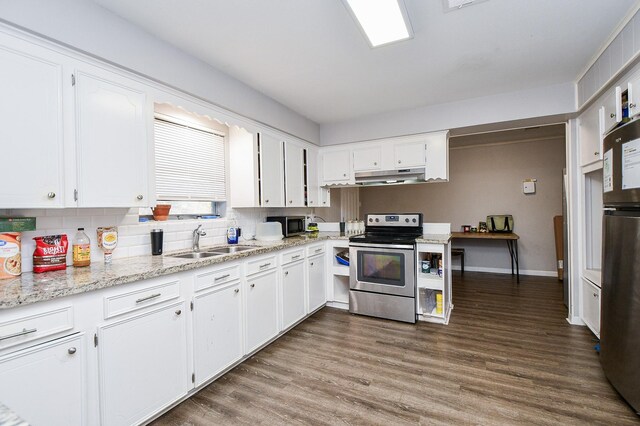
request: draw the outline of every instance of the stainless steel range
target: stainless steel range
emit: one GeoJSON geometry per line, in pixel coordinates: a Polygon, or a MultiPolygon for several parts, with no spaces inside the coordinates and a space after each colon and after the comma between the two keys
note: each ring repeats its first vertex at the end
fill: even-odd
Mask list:
{"type": "Polygon", "coordinates": [[[415,252],[416,238],[422,235],[423,218],[421,213],[405,213],[403,214],[370,214],[366,216],[365,234],[351,237],[349,241],[350,275],[349,312],[353,313],[413,323],[416,323],[416,256],[415,252]]]}

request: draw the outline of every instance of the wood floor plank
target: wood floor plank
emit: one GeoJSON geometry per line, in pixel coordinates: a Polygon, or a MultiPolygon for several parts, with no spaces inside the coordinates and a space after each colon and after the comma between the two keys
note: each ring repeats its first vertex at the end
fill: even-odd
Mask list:
{"type": "Polygon", "coordinates": [[[464,276],[454,273],[453,290],[454,307],[449,325],[422,323],[413,325],[350,314],[326,307],[198,393],[154,421],[152,425],[285,424],[369,425],[411,424],[432,425],[472,424],[487,425],[529,425],[640,424],[640,419],[607,382],[594,351],[595,338],[585,327],[571,326],[565,321],[566,309],[562,303],[562,285],[554,278],[522,276],[519,286],[510,275],[465,272],[464,276]]]}

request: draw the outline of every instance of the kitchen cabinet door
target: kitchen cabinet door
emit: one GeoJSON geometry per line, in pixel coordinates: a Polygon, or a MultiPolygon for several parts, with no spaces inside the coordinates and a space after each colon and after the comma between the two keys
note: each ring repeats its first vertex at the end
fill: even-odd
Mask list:
{"type": "Polygon", "coordinates": [[[195,387],[199,386],[213,377],[241,358],[243,354],[242,347],[242,307],[240,289],[240,284],[237,280],[235,283],[219,286],[210,291],[195,296],[193,312],[194,332],[195,387]]]}
{"type": "Polygon", "coordinates": [[[168,405],[186,394],[188,381],[187,362],[187,344],[185,324],[186,311],[184,302],[179,302],[129,318],[98,327],[98,346],[100,393],[102,425],[124,425],[139,424],[168,405]]]}
{"type": "Polygon", "coordinates": [[[320,207],[330,207],[330,189],[328,188],[322,187],[319,189],[320,193],[320,207]]]}
{"type": "Polygon", "coordinates": [[[449,135],[448,130],[444,132],[440,132],[430,133],[425,135],[426,149],[426,160],[425,181],[430,181],[447,182],[449,179],[449,135]]]}
{"type": "Polygon", "coordinates": [[[346,183],[352,180],[351,165],[351,150],[338,150],[336,151],[328,151],[321,153],[322,171],[322,177],[323,185],[329,183],[346,183]]]}
{"type": "Polygon", "coordinates": [[[587,280],[582,277],[582,319],[585,323],[597,337],[600,337],[600,310],[601,306],[600,301],[600,288],[599,288],[587,280]]]}
{"type": "Polygon", "coordinates": [[[261,205],[264,207],[285,207],[284,188],[283,144],[278,138],[265,133],[259,133],[259,144],[260,170],[259,174],[261,193],[261,205]]]}
{"type": "Polygon", "coordinates": [[[77,334],[72,336],[45,343],[0,357],[0,401],[27,422],[34,425],[79,425],[86,424],[85,393],[85,384],[86,378],[83,373],[84,355],[83,336],[77,334]]]}
{"type": "Polygon", "coordinates": [[[320,207],[320,193],[318,169],[318,163],[319,159],[318,150],[313,148],[306,148],[307,158],[307,166],[306,170],[307,176],[307,207],[320,207]]]}
{"type": "Polygon", "coordinates": [[[621,91],[621,86],[616,86],[615,88],[609,89],[608,94],[602,99],[602,105],[604,108],[604,127],[603,132],[605,133],[614,128],[619,123],[622,121],[621,91]]]}
{"type": "Polygon", "coordinates": [[[353,168],[354,172],[380,170],[382,162],[382,151],[381,146],[374,146],[372,147],[353,149],[353,168]]]}
{"type": "Polygon", "coordinates": [[[305,305],[305,287],[304,264],[303,260],[287,265],[282,268],[282,294],[281,298],[282,302],[282,329],[284,330],[290,327],[305,316],[306,312],[305,305]]]}
{"type": "Polygon", "coordinates": [[[285,185],[286,207],[305,207],[305,149],[299,146],[286,142],[284,143],[285,165],[285,185]]]}
{"type": "MultiPolygon", "coordinates": [[[[63,69],[60,61],[49,51],[5,35],[0,35],[0,64],[0,91],[2,98],[0,105],[0,114],[2,121],[0,128],[0,138],[3,154],[2,172],[4,184],[0,185],[0,208],[49,208],[64,206],[63,145],[63,69]]],[[[72,84],[70,78],[66,84],[72,84]]]]}
{"type": "Polygon", "coordinates": [[[325,267],[326,261],[325,254],[312,257],[307,260],[308,266],[308,312],[312,312],[326,303],[326,294],[325,267]]]}
{"type": "Polygon", "coordinates": [[[580,150],[580,161],[582,166],[590,164],[603,158],[602,146],[603,134],[602,122],[604,115],[604,109],[600,107],[596,104],[581,114],[578,120],[578,134],[580,150]]]}
{"type": "Polygon", "coordinates": [[[143,89],[128,87],[130,82],[100,71],[94,72],[77,71],[75,75],[76,85],[75,102],[77,169],[77,207],[124,207],[149,206],[149,191],[148,187],[151,156],[150,146],[152,138],[150,129],[153,111],[143,89]]]}
{"type": "Polygon", "coordinates": [[[629,81],[627,87],[628,103],[629,113],[629,117],[632,118],[636,115],[640,113],[640,72],[632,76],[629,81]]]}
{"type": "Polygon", "coordinates": [[[397,143],[394,147],[394,164],[395,168],[400,169],[415,167],[425,166],[426,157],[425,153],[426,145],[424,140],[413,142],[405,142],[397,143]]]}
{"type": "Polygon", "coordinates": [[[245,329],[246,343],[245,345],[246,353],[252,352],[274,337],[278,334],[278,310],[277,271],[275,269],[270,272],[248,277],[246,281],[246,292],[245,329]]]}

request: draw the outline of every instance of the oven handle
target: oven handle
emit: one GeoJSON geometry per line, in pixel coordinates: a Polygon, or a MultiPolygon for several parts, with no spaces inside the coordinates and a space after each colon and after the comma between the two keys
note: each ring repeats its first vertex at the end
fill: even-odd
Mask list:
{"type": "Polygon", "coordinates": [[[388,244],[379,244],[357,243],[349,243],[349,247],[355,247],[372,248],[395,249],[415,250],[415,245],[388,244]]]}

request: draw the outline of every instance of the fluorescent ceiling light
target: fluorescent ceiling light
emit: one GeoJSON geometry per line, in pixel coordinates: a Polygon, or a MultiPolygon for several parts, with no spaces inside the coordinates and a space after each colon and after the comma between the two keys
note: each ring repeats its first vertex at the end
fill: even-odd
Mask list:
{"type": "Polygon", "coordinates": [[[403,0],[344,0],[346,4],[359,24],[366,36],[371,46],[376,47],[398,41],[412,38],[412,34],[403,0]]]}

